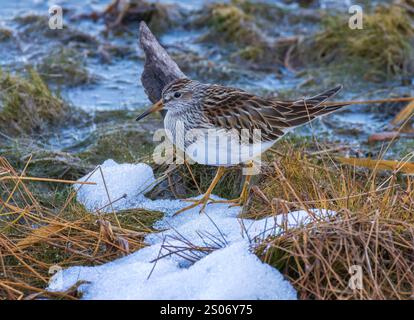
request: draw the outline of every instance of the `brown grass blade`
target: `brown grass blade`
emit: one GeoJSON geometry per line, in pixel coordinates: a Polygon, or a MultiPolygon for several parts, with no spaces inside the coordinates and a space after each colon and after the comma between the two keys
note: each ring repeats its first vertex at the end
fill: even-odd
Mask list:
{"type": "Polygon", "coordinates": [[[27,181],[46,182],[51,182],[68,184],[72,184],[91,185],[96,185],[96,183],[92,182],[87,182],[77,181],[58,179],[47,178],[31,177],[25,177],[8,176],[0,178],[0,181],[13,180],[23,180],[27,181]]]}
{"type": "Polygon", "coordinates": [[[397,171],[410,174],[414,174],[414,163],[410,162],[404,162],[393,160],[376,160],[365,158],[351,158],[337,157],[337,160],[344,164],[352,165],[358,167],[362,167],[370,169],[375,169],[397,171]]]}
{"type": "Polygon", "coordinates": [[[30,234],[25,238],[16,243],[16,245],[19,249],[23,249],[49,238],[55,234],[59,233],[67,227],[65,226],[52,224],[52,225],[43,226],[33,230],[31,234],[30,234]]]}
{"type": "Polygon", "coordinates": [[[394,125],[398,125],[409,119],[410,117],[414,116],[414,101],[412,101],[403,109],[398,113],[392,121],[393,126],[394,125]]]}

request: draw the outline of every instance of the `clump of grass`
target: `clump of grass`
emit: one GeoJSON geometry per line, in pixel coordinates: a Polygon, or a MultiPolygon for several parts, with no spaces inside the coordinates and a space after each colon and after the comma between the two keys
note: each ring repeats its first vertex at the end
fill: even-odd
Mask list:
{"type": "Polygon", "coordinates": [[[0,70],[0,122],[2,131],[12,135],[40,133],[50,129],[52,127],[63,123],[68,120],[70,113],[70,108],[60,97],[52,93],[36,71],[29,69],[27,78],[11,74],[0,70]]]}
{"type": "Polygon", "coordinates": [[[45,15],[39,15],[32,13],[24,15],[16,16],[13,20],[19,25],[18,32],[20,39],[29,41],[31,41],[34,35],[37,40],[47,45],[50,44],[50,40],[54,40],[58,41],[66,46],[72,42],[83,47],[89,47],[94,49],[99,45],[99,41],[93,36],[77,29],[73,28],[68,24],[63,24],[63,30],[50,29],[48,26],[48,17],[45,15]]]}
{"type": "Polygon", "coordinates": [[[323,31],[317,34],[310,39],[303,42],[300,49],[302,57],[305,61],[321,64],[335,64],[339,62],[348,64],[363,62],[361,65],[368,79],[375,79],[410,73],[412,69],[414,29],[405,10],[397,6],[378,6],[374,12],[363,14],[363,29],[357,29],[353,30],[348,27],[348,20],[341,16],[326,16],[323,21],[323,31]]]}
{"type": "Polygon", "coordinates": [[[205,40],[217,40],[224,43],[231,43],[240,46],[246,45],[257,46],[263,45],[264,40],[262,38],[260,31],[255,24],[253,17],[247,14],[239,7],[233,4],[215,4],[207,7],[207,13],[200,19],[199,24],[204,25],[206,24],[210,26],[211,32],[205,38],[205,40]]]}
{"type": "Polygon", "coordinates": [[[248,63],[251,68],[255,69],[270,70],[274,70],[276,65],[283,64],[283,58],[292,43],[285,43],[284,39],[278,39],[281,41],[273,41],[270,35],[275,32],[269,28],[269,24],[284,17],[284,12],[277,6],[266,3],[253,3],[249,1],[239,0],[235,0],[225,4],[214,4],[207,6],[205,10],[194,24],[201,26],[209,25],[209,30],[206,35],[202,37],[201,41],[217,42],[238,49],[230,57],[233,62],[237,63],[241,61],[248,63]]]}
{"type": "Polygon", "coordinates": [[[290,229],[282,226],[283,231],[275,237],[269,238],[258,244],[257,253],[264,261],[279,269],[292,283],[298,292],[301,299],[409,299],[413,293],[414,261],[412,254],[414,235],[414,180],[412,176],[405,176],[396,172],[389,173],[378,170],[357,169],[351,166],[342,166],[333,160],[330,153],[311,150],[308,142],[304,145],[306,149],[295,147],[286,143],[279,143],[277,156],[271,156],[270,165],[265,167],[257,185],[253,189],[251,204],[243,215],[252,218],[284,214],[296,210],[307,210],[317,208],[335,211],[336,215],[328,221],[315,221],[304,227],[290,229]],[[361,267],[363,274],[363,289],[353,291],[348,285],[350,268],[355,265],[361,267]]]}
{"type": "Polygon", "coordinates": [[[269,22],[273,22],[278,20],[282,18],[288,12],[276,4],[271,4],[273,3],[267,2],[255,1],[253,2],[249,0],[232,0],[233,4],[241,8],[244,12],[250,16],[254,16],[256,21],[260,24],[260,27],[269,27],[269,22]]]}
{"type": "Polygon", "coordinates": [[[11,30],[3,28],[0,28],[0,42],[6,41],[12,38],[13,34],[13,32],[11,30]]]}
{"type": "MultiPolygon", "coordinates": [[[[372,192],[375,196],[377,201],[381,201],[388,188],[401,192],[400,188],[410,187],[411,180],[398,173],[389,174],[378,169],[374,170],[360,169],[345,165],[341,165],[333,158],[333,153],[320,151],[321,147],[310,140],[294,140],[290,139],[279,143],[277,154],[268,154],[269,165],[264,167],[257,186],[267,201],[263,202],[263,198],[254,198],[248,213],[252,217],[256,217],[283,213],[285,209],[305,209],[314,207],[337,211],[348,210],[354,212],[359,210],[366,205],[366,197],[372,192]]],[[[381,207],[380,203],[376,202],[371,204],[381,207]]],[[[398,217],[403,215],[404,211],[399,211],[398,217]]],[[[392,201],[388,205],[393,206],[392,201]]],[[[408,153],[403,156],[411,155],[408,153]]]]}
{"type": "Polygon", "coordinates": [[[255,35],[252,33],[251,29],[246,26],[252,18],[245,14],[242,10],[235,6],[227,5],[217,5],[212,8],[211,13],[210,23],[217,33],[222,33],[224,40],[229,40],[234,41],[240,43],[244,43],[256,39],[255,35]]]}
{"type": "Polygon", "coordinates": [[[103,14],[104,17],[108,25],[113,28],[123,24],[135,23],[138,21],[145,21],[153,32],[158,33],[162,32],[178,24],[183,18],[181,13],[176,5],[170,4],[152,3],[141,0],[133,0],[123,5],[119,5],[119,1],[115,0],[107,7],[103,14]]]}
{"type": "Polygon", "coordinates": [[[264,52],[263,48],[252,46],[248,46],[237,52],[237,54],[238,56],[245,60],[256,61],[260,60],[264,56],[264,52]]]}
{"type": "Polygon", "coordinates": [[[33,299],[44,298],[75,299],[79,298],[76,288],[72,288],[66,292],[52,293],[45,290],[56,265],[63,268],[78,265],[87,265],[91,266],[106,263],[126,254],[133,252],[145,246],[143,239],[146,234],[153,231],[151,225],[162,213],[142,210],[132,210],[119,213],[119,217],[113,214],[93,215],[87,212],[84,207],[76,202],[74,191],[59,194],[57,201],[46,206],[39,203],[26,183],[18,178],[22,175],[15,171],[4,158],[0,157],[0,276],[0,297],[6,299],[33,299]]]}
{"type": "Polygon", "coordinates": [[[37,70],[48,83],[73,86],[90,83],[94,81],[94,79],[90,74],[86,66],[85,60],[77,50],[70,48],[58,47],[43,59],[41,63],[37,65],[37,70]]]}
{"type": "Polygon", "coordinates": [[[361,214],[352,216],[345,213],[329,223],[313,223],[306,227],[288,231],[279,237],[267,240],[258,247],[258,253],[264,261],[279,268],[298,290],[300,299],[404,299],[412,298],[414,275],[414,260],[412,255],[414,236],[412,220],[395,219],[394,217],[387,218],[378,214],[373,210],[370,215],[361,214]],[[356,267],[361,269],[362,286],[356,288],[348,285],[353,273],[357,271],[356,267]]]}

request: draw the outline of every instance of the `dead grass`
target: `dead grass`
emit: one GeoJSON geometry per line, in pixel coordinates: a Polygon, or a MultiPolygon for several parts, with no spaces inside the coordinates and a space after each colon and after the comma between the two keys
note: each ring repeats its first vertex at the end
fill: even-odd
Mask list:
{"type": "Polygon", "coordinates": [[[288,144],[278,145],[279,156],[265,169],[264,175],[253,189],[252,203],[244,216],[255,218],[272,215],[286,214],[293,210],[307,210],[311,208],[318,208],[336,211],[337,215],[328,222],[316,221],[303,228],[287,229],[278,236],[266,239],[256,249],[257,254],[266,262],[279,269],[292,283],[297,290],[301,299],[412,299],[414,291],[414,197],[414,176],[404,175],[395,170],[384,171],[378,166],[369,170],[347,165],[341,165],[333,159],[329,153],[311,152],[292,147],[288,144]],[[348,285],[351,265],[362,267],[363,289],[352,290],[348,285]]]}
{"type": "Polygon", "coordinates": [[[366,196],[372,192],[380,196],[375,199],[380,200],[386,190],[403,188],[410,180],[409,176],[405,177],[397,171],[385,172],[381,166],[374,166],[374,170],[363,169],[352,166],[342,165],[332,157],[332,152],[317,151],[317,147],[311,151],[297,146],[293,148],[289,140],[278,144],[278,154],[270,157],[270,165],[263,167],[263,175],[259,177],[258,186],[263,198],[268,200],[253,202],[249,212],[250,216],[262,216],[275,214],[271,204],[279,204],[292,209],[304,209],[299,202],[302,201],[310,207],[324,208],[339,211],[345,209],[353,211],[359,209],[365,204],[366,196]]]}
{"type": "Polygon", "coordinates": [[[57,207],[41,205],[31,192],[25,181],[19,179],[19,175],[4,158],[0,157],[0,298],[5,299],[34,299],[43,297],[54,298],[74,299],[79,297],[76,288],[72,288],[68,292],[58,293],[52,293],[45,291],[53,269],[57,265],[63,268],[75,265],[96,265],[111,261],[125,254],[136,251],[144,246],[143,237],[149,232],[153,231],[150,227],[155,220],[160,218],[160,213],[140,210],[132,210],[118,214],[92,215],[74,200],[75,192],[71,192],[58,202],[57,207]]]}
{"type": "Polygon", "coordinates": [[[290,230],[279,237],[267,240],[258,247],[257,252],[264,261],[280,269],[298,291],[300,299],[413,299],[414,268],[413,249],[414,233],[413,220],[407,220],[383,217],[380,213],[363,214],[355,215],[350,212],[342,211],[339,218],[327,223],[316,223],[303,228],[290,230]],[[351,276],[350,271],[352,266],[360,266],[362,273],[362,288],[353,290],[348,284],[351,276]]]}
{"type": "MultiPolygon", "coordinates": [[[[264,261],[277,268],[290,280],[302,299],[411,299],[413,295],[414,271],[414,177],[398,171],[401,166],[392,167],[387,171],[382,167],[358,168],[351,164],[340,164],[336,159],[339,147],[328,150],[309,139],[288,139],[278,143],[276,151],[267,155],[267,163],[252,189],[250,202],[242,216],[254,219],[288,213],[293,210],[306,210],[317,208],[334,210],[338,214],[329,221],[316,221],[302,228],[286,229],[277,236],[261,240],[255,249],[258,256],[264,261]],[[353,290],[348,287],[350,266],[358,266],[362,268],[363,289],[353,290]]],[[[83,207],[74,201],[74,191],[60,194],[56,200],[49,203],[41,202],[29,189],[30,185],[24,182],[4,158],[0,158],[0,296],[9,299],[33,299],[43,297],[67,299],[79,299],[76,286],[64,293],[49,293],[44,290],[50,278],[49,269],[56,265],[64,268],[76,265],[98,265],[144,247],[143,238],[151,229],[153,222],[161,217],[162,213],[137,210],[130,210],[116,214],[94,215],[87,213],[83,207]]],[[[184,164],[177,173],[183,185],[194,191],[199,189],[203,192],[210,181],[215,168],[200,166],[192,166],[191,174],[184,164]]],[[[240,169],[236,168],[229,172],[218,192],[229,198],[237,195],[241,184],[240,169]]],[[[190,243],[185,243],[189,262],[219,248],[213,246],[195,247],[190,243]]],[[[174,248],[166,242],[167,254],[174,254],[174,248]]],[[[411,152],[403,161],[408,163],[414,156],[411,152]]],[[[174,184],[174,176],[165,179],[174,184]]],[[[22,171],[24,176],[31,158],[22,171]]]]}

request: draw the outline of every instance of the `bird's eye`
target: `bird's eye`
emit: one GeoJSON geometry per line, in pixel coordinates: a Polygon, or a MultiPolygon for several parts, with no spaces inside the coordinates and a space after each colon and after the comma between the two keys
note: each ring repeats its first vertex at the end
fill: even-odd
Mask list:
{"type": "Polygon", "coordinates": [[[175,92],[174,95],[175,98],[180,98],[182,94],[179,92],[175,92]]]}

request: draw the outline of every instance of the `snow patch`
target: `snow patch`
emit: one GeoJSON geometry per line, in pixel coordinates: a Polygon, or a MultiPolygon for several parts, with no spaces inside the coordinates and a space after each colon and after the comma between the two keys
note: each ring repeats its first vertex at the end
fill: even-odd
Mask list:
{"type": "MultiPolygon", "coordinates": [[[[148,275],[153,267],[151,263],[145,262],[139,254],[134,254],[129,257],[97,267],[74,267],[67,270],[62,275],[65,283],[76,283],[77,279],[89,280],[90,284],[82,285],[83,299],[296,299],[296,292],[277,270],[262,262],[253,254],[249,252],[247,243],[239,242],[230,245],[224,249],[213,252],[188,268],[180,268],[173,260],[163,259],[159,261],[151,277],[147,279],[148,275]]],[[[54,289],[59,277],[55,276],[49,288],[54,289]]]]}
{"type": "Polygon", "coordinates": [[[150,187],[154,185],[155,181],[154,175],[151,167],[146,164],[118,164],[112,160],[108,160],[98,167],[92,172],[78,180],[85,182],[86,181],[96,183],[96,185],[82,185],[77,193],[77,200],[85,206],[91,212],[101,209],[104,211],[111,211],[110,203],[114,202],[112,206],[116,210],[120,210],[131,205],[131,200],[135,203],[147,200],[143,195],[150,187]]]}
{"type": "MultiPolygon", "coordinates": [[[[240,208],[230,208],[225,204],[209,204],[201,215],[198,207],[173,217],[174,212],[189,204],[180,200],[149,200],[143,195],[144,191],[156,181],[151,168],[144,164],[117,164],[109,159],[88,179],[89,174],[80,180],[97,182],[97,185],[85,185],[78,192],[77,199],[91,211],[107,206],[109,202],[102,177],[104,177],[112,201],[126,194],[126,198],[113,204],[115,210],[138,208],[161,211],[165,213],[164,217],[154,225],[163,232],[147,235],[146,240],[149,246],[125,257],[97,267],[72,267],[56,274],[47,288],[52,291],[61,291],[69,288],[80,280],[89,282],[80,286],[84,299],[296,299],[297,294],[289,282],[285,280],[278,270],[260,261],[251,251],[255,244],[270,235],[278,236],[285,228],[295,228],[310,222],[311,218],[307,212],[301,211],[259,220],[242,219],[238,218],[240,208]],[[193,245],[215,249],[209,254],[192,249],[193,245]],[[178,246],[183,250],[178,254],[171,254],[178,246]]],[[[327,211],[313,209],[313,213],[320,219],[326,219],[335,213],[327,211]]]]}

